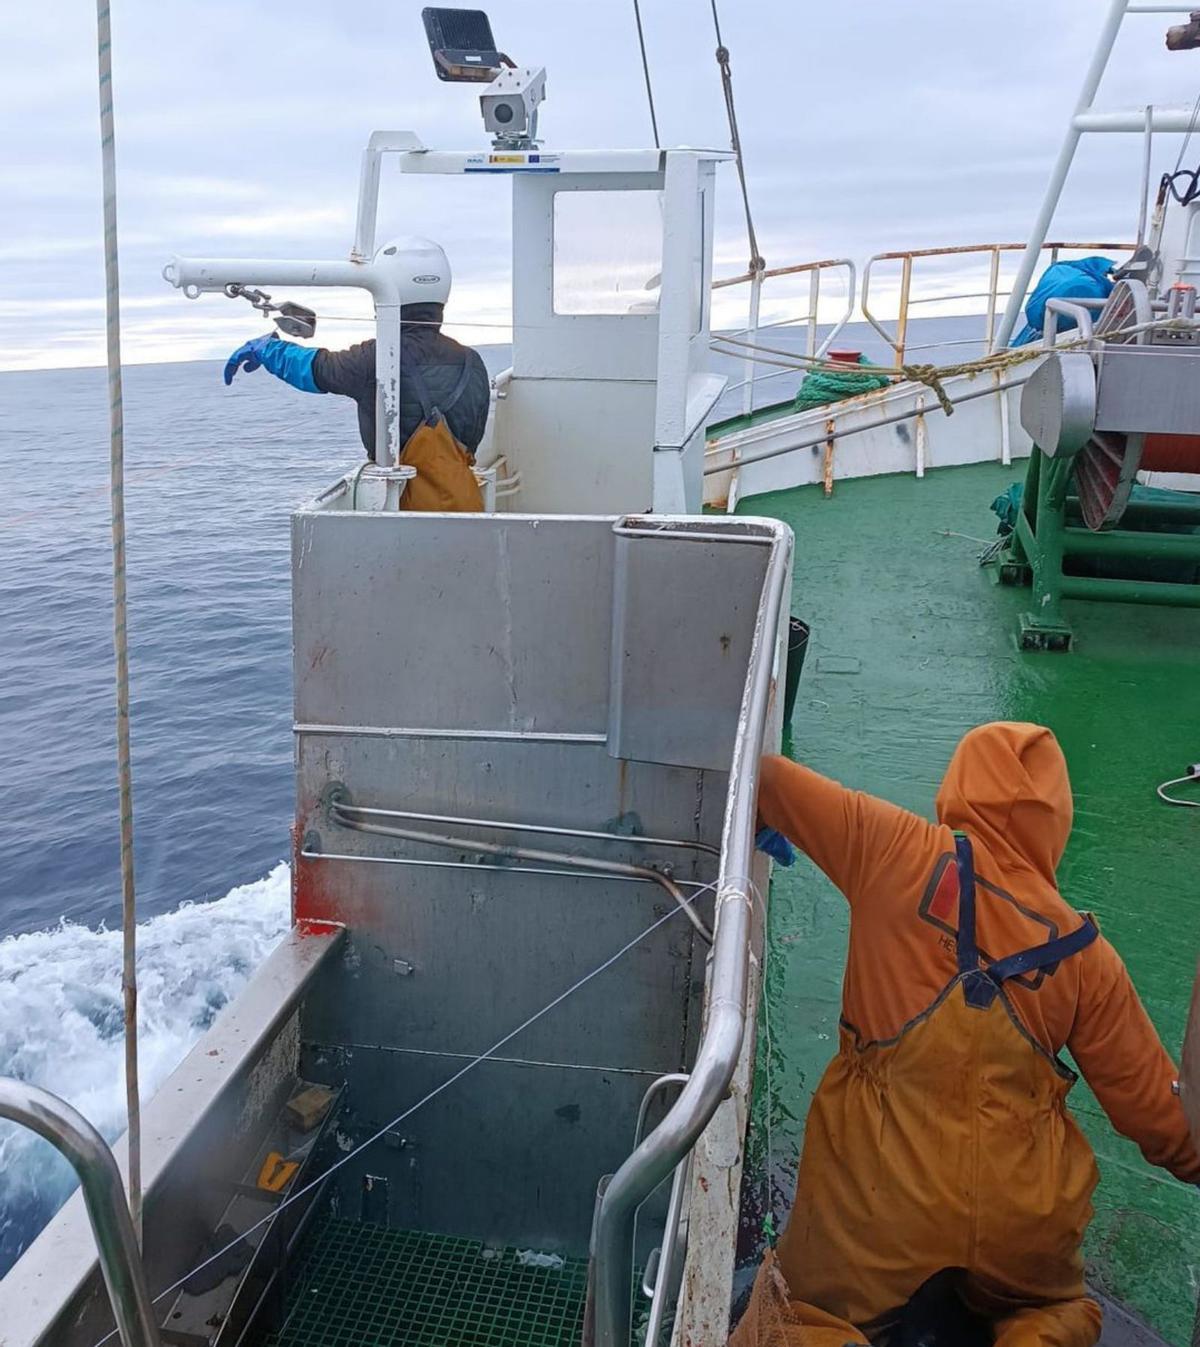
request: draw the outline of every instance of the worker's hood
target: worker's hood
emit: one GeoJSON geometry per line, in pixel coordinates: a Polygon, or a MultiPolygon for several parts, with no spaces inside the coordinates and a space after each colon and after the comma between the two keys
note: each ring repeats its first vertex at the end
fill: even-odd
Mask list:
{"type": "Polygon", "coordinates": [[[406,327],[411,331],[421,330],[434,331],[440,330],[444,315],[444,305],[437,303],[415,303],[402,305],[400,311],[402,329],[406,327]]]}
{"type": "Polygon", "coordinates": [[[966,734],[955,751],[936,798],[938,821],[977,840],[999,862],[1033,870],[1052,885],[1071,829],[1073,811],[1071,790],[1065,758],[1050,729],[1030,723],[996,722],[980,726],[966,734]]]}

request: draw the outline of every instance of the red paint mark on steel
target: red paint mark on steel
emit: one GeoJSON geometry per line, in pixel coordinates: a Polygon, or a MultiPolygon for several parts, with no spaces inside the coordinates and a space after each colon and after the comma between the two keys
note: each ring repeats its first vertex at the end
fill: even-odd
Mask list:
{"type": "Polygon", "coordinates": [[[336,898],[327,885],[328,864],[319,860],[307,859],[302,856],[303,840],[298,823],[292,828],[292,922],[308,933],[318,934],[318,928],[340,925],[340,912],[336,898]]]}

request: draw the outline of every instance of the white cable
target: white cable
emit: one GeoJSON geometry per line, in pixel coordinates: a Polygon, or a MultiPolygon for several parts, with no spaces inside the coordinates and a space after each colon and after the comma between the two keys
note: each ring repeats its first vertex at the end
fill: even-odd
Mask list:
{"type": "Polygon", "coordinates": [[[1200,771],[1190,772],[1184,776],[1166,781],[1156,787],[1156,793],[1161,800],[1171,805],[1186,807],[1195,807],[1200,808],[1200,800],[1182,799],[1165,793],[1169,787],[1185,784],[1200,784],[1200,771]]]}
{"type": "MultiPolygon", "coordinates": [[[[345,1166],[480,1064],[490,1058],[525,1030],[613,965],[630,950],[706,892],[735,881],[725,877],[699,888],[680,905],[674,905],[662,916],[603,962],[549,1002],[439,1085],[306,1185],[275,1206],[269,1214],[251,1226],[153,1298],[154,1305],[179,1289],[197,1273],[218,1260],[252,1234],[269,1224],[287,1207],[326,1182],[330,1176],[345,1166]]],[[[118,1335],[115,1328],[93,1346],[102,1347],[118,1335]]]]}

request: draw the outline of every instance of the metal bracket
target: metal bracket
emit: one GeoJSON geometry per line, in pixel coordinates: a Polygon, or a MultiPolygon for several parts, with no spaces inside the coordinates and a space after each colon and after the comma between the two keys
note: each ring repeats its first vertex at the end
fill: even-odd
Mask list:
{"type": "Polygon", "coordinates": [[[1069,626],[1061,623],[1052,623],[1040,621],[1034,614],[1027,612],[1021,615],[1019,635],[1020,648],[1025,651],[1067,653],[1071,650],[1073,642],[1073,634],[1069,626]]]}

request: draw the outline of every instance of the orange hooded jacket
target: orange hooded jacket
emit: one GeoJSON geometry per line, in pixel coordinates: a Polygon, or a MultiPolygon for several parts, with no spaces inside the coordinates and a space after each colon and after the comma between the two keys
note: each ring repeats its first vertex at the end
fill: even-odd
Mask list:
{"type": "MultiPolygon", "coordinates": [[[[960,741],[937,796],[937,825],[882,800],[852,790],[782,757],[767,757],[762,764],[758,809],[762,822],[786,835],[824,871],[851,903],[850,937],[843,995],[843,1019],[861,1043],[892,1039],[933,1001],[955,974],[957,891],[954,832],[966,833],[974,849],[978,891],[977,941],[985,963],[1076,930],[1082,919],[1060,896],[1054,876],[1070,832],[1073,810],[1066,763],[1054,735],[1043,726],[1003,722],[979,726],[960,741]]],[[[1138,1144],[1147,1160],[1189,1183],[1200,1182],[1200,1162],[1172,1084],[1178,1076],[1114,948],[1102,936],[1051,972],[1015,979],[1006,986],[1026,1030],[1053,1057],[1066,1045],[1117,1131],[1138,1144]]]]}

